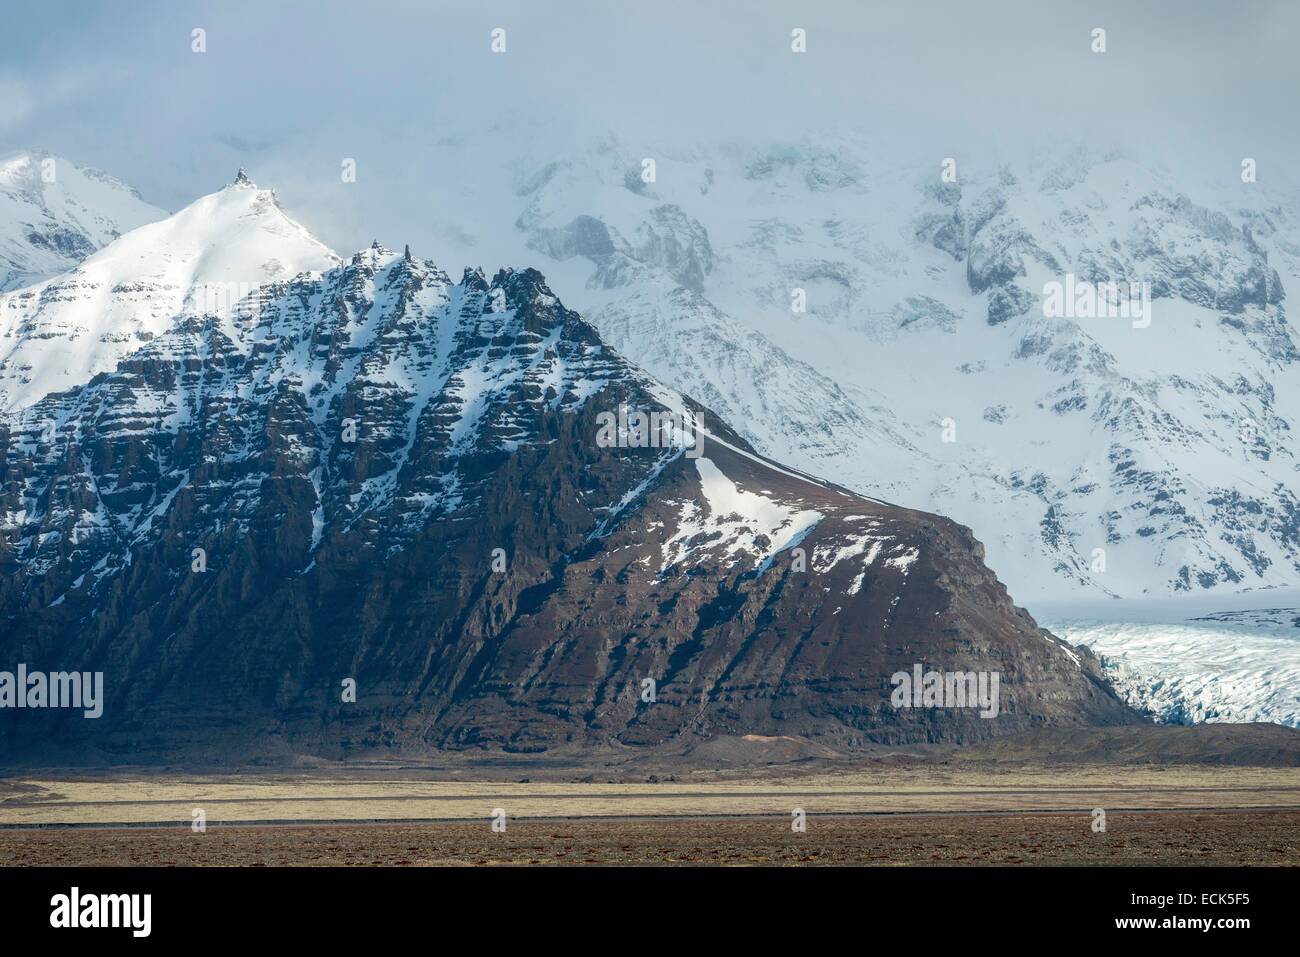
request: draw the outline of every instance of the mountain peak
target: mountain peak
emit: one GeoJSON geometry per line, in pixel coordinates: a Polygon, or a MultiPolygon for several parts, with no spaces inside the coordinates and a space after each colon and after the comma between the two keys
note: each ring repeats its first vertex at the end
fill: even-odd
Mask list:
{"type": "MultiPolygon", "coordinates": [[[[126,232],[97,250],[87,242],[84,256],[72,269],[0,297],[0,408],[20,407],[112,368],[139,343],[162,334],[182,315],[229,314],[233,306],[259,288],[307,272],[318,272],[338,264],[338,257],[278,205],[271,190],[256,189],[243,170],[235,183],[199,199],[171,216],[126,232]],[[149,309],[140,309],[140,298],[148,297],[149,309]]],[[[60,170],[60,185],[73,176],[60,170]]]]}
{"type": "Polygon", "coordinates": [[[369,246],[353,254],[350,262],[354,265],[367,265],[372,268],[376,268],[397,258],[397,254],[375,239],[369,246]]]}
{"type": "Polygon", "coordinates": [[[235,187],[246,188],[256,188],[256,184],[251,179],[244,168],[240,167],[234,180],[231,185],[235,187]]]}

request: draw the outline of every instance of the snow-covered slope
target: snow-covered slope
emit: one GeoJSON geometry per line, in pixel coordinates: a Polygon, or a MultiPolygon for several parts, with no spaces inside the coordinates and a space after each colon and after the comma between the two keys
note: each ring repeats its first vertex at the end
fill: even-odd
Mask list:
{"type": "Polygon", "coordinates": [[[1235,167],[1210,184],[1149,162],[1077,148],[983,165],[960,157],[956,182],[941,181],[941,157],[912,161],[852,137],[808,143],[655,148],[609,137],[528,153],[529,137],[514,137],[512,150],[473,136],[456,141],[456,162],[477,172],[458,201],[494,211],[466,241],[467,253],[507,223],[608,340],[659,377],[710,403],[763,452],[807,467],[865,494],[952,516],[974,528],[1018,601],[1088,595],[1137,597],[1281,587],[1300,583],[1300,491],[1294,434],[1300,426],[1300,356],[1286,310],[1287,294],[1300,287],[1300,195],[1271,182],[1243,184],[1235,167]],[[1152,321],[1047,317],[1043,287],[1068,275],[1090,281],[1151,282],[1152,321]],[[653,182],[641,176],[647,156],[656,160],[653,182]],[[806,296],[806,312],[791,308],[797,290],[806,296]]]}
{"type": "Polygon", "coordinates": [[[24,152],[0,157],[0,292],[28,285],[72,269],[86,257],[130,229],[165,218],[167,212],[144,202],[136,191],[106,173],[93,169],[79,167],[57,156],[41,152],[24,152]]]}
{"type": "Polygon", "coordinates": [[[218,192],[207,195],[167,219],[137,228],[85,259],[74,270],[37,284],[0,295],[0,410],[27,406],[49,393],[83,383],[99,372],[111,370],[119,359],[170,328],[178,315],[215,315],[230,323],[264,285],[336,265],[337,257],[283,211],[271,190],[258,189],[241,171],[235,182],[218,192]]]}

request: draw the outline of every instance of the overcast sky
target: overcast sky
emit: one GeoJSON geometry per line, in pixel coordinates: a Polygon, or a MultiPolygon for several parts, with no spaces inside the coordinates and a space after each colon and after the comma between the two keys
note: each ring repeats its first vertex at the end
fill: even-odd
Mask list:
{"type": "Polygon", "coordinates": [[[358,248],[376,234],[393,243],[430,236],[439,190],[453,189],[443,151],[448,130],[495,126],[507,149],[520,115],[557,130],[614,131],[626,139],[789,141],[835,127],[866,131],[886,150],[977,148],[1005,150],[1027,141],[1123,142],[1135,151],[1236,166],[1242,155],[1289,166],[1296,144],[1300,3],[1277,0],[1158,0],[1084,3],[1048,0],[988,2],[720,2],[712,0],[473,2],[189,2],[158,0],[107,3],[44,0],[7,6],[0,41],[0,153],[36,147],[106,170],[136,186],[149,201],[173,210],[229,181],[240,164],[277,191],[291,212],[342,252],[358,248]],[[350,191],[336,188],[341,157],[355,157],[363,174],[350,191]],[[489,47],[493,27],[506,29],[507,53],[496,56],[489,47]],[[790,53],[790,30],[806,29],[808,53],[790,53]],[[1107,53],[1090,52],[1092,28],[1106,28],[1107,53]],[[191,32],[205,29],[207,53],[191,52],[191,32]]]}

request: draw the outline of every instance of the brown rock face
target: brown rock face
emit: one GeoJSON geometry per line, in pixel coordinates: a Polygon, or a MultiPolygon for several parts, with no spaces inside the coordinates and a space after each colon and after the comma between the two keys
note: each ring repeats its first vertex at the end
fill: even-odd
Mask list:
{"type": "Polygon", "coordinates": [[[419,752],[482,747],[531,752],[572,743],[650,744],[718,735],[800,735],[843,749],[870,743],[974,741],[1035,727],[1135,724],[1086,653],[1071,651],[1013,606],[968,530],[945,519],[867,499],[761,458],[713,414],[652,381],[603,345],[593,329],[561,305],[533,270],[451,281],[429,264],[373,249],[321,278],[276,287],[238,324],[191,318],[91,383],[1,421],[0,670],[104,672],[104,716],[92,721],[69,709],[0,710],[0,753],[28,759],[149,761],[419,752]],[[996,717],[970,706],[895,707],[893,674],[927,671],[997,674],[996,717]],[[609,419],[664,410],[701,444],[645,445],[634,427],[610,447],[609,419]]]}

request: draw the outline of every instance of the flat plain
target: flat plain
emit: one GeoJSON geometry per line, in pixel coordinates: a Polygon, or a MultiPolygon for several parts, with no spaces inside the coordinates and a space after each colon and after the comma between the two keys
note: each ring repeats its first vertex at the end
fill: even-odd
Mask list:
{"type": "Polygon", "coordinates": [[[1300,770],[1293,768],[1186,766],[987,766],[919,764],[805,772],[759,769],[725,772],[684,771],[665,778],[583,775],[578,779],[557,770],[507,781],[483,771],[372,768],[294,773],[185,774],[116,772],[76,777],[29,775],[0,780],[0,865],[96,864],[259,865],[311,864],[857,864],[1136,863],[1300,864],[1300,770]],[[191,828],[195,810],[202,810],[207,830],[198,834],[191,828]],[[490,827],[498,808],[506,815],[504,834],[490,827]],[[807,818],[806,831],[792,830],[796,808],[807,818]],[[1095,810],[1105,811],[1105,831],[1094,830],[1095,810]]]}
{"type": "Polygon", "coordinates": [[[1300,812],[1121,812],[1109,815],[1105,833],[1093,832],[1088,813],[911,816],[809,816],[805,833],[795,833],[782,817],[535,820],[509,822],[504,833],[493,832],[486,821],[270,826],[219,826],[197,835],[182,827],[0,831],[0,862],[15,866],[71,865],[284,866],[631,865],[839,865],[843,866],[1026,865],[1295,865],[1300,862],[1300,812]]]}

